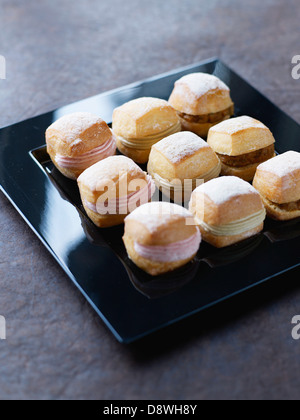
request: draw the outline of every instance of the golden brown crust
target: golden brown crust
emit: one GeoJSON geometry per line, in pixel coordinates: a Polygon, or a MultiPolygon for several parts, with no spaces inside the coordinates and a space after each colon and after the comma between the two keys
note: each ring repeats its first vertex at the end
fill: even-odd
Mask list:
{"type": "Polygon", "coordinates": [[[259,121],[247,116],[241,116],[243,117],[233,118],[223,122],[210,129],[208,136],[208,143],[216,153],[223,155],[234,156],[239,156],[260,150],[269,146],[275,143],[275,140],[270,130],[263,124],[259,121]]]}
{"type": "Polygon", "coordinates": [[[262,201],[258,192],[249,184],[235,177],[225,177],[213,180],[201,186],[194,191],[190,203],[190,210],[199,226],[204,239],[215,247],[224,247],[239,242],[254,235],[262,230],[266,214],[262,201]]]}
{"type": "Polygon", "coordinates": [[[300,200],[300,170],[296,170],[283,176],[278,175],[274,173],[264,170],[263,166],[259,166],[257,170],[253,183],[254,187],[259,191],[261,195],[267,198],[268,200],[277,204],[281,204],[293,202],[300,200]]]}
{"type": "Polygon", "coordinates": [[[263,230],[264,226],[264,224],[262,224],[256,228],[239,235],[229,236],[215,236],[208,232],[200,226],[200,230],[204,241],[208,242],[210,244],[215,247],[219,248],[223,248],[240,242],[254,236],[258,234],[263,230]]]}
{"type": "Polygon", "coordinates": [[[132,181],[139,179],[146,180],[146,173],[130,159],[124,156],[113,156],[101,161],[84,171],[78,179],[78,184],[80,189],[84,194],[86,199],[90,202],[95,204],[101,195],[106,193],[108,182],[112,182],[115,185],[117,197],[119,197],[121,183],[126,190],[128,186],[132,181]],[[126,183],[123,185],[120,180],[126,180],[126,183]]]}
{"type": "Polygon", "coordinates": [[[148,160],[152,145],[156,143],[165,137],[181,130],[180,122],[176,112],[166,101],[155,98],[140,98],[135,100],[131,101],[116,109],[113,114],[113,130],[117,138],[117,146],[120,152],[129,157],[139,164],[145,164],[148,160]]]}
{"type": "Polygon", "coordinates": [[[149,246],[162,246],[182,241],[187,239],[193,235],[195,235],[197,231],[195,224],[193,225],[187,226],[186,221],[184,218],[174,215],[171,221],[168,222],[161,226],[160,228],[153,232],[148,229],[147,224],[142,223],[135,220],[126,220],[125,232],[125,236],[133,237],[136,241],[142,245],[149,246]]]}
{"type": "Polygon", "coordinates": [[[282,205],[276,205],[278,204],[272,202],[262,195],[261,194],[261,198],[265,207],[267,211],[267,215],[271,218],[275,220],[284,221],[292,220],[300,217],[300,209],[297,204],[297,206],[293,206],[294,203],[290,203],[292,209],[289,209],[289,206],[285,207],[282,205]]]}
{"type": "Polygon", "coordinates": [[[88,216],[97,227],[102,228],[107,228],[123,224],[124,220],[127,215],[101,215],[90,210],[84,203],[84,197],[83,200],[83,206],[88,216]]]}
{"type": "Polygon", "coordinates": [[[196,254],[194,254],[191,258],[179,261],[163,263],[151,261],[144,258],[139,255],[135,250],[134,243],[134,239],[130,236],[124,235],[123,240],[129,256],[132,261],[140,268],[152,276],[156,276],[164,274],[175,270],[180,267],[184,266],[194,258],[196,254]]]}
{"type": "Polygon", "coordinates": [[[103,194],[107,199],[110,187],[112,195],[110,199],[114,200],[130,193],[131,181],[141,180],[147,186],[147,174],[137,165],[130,159],[124,156],[113,156],[101,161],[84,171],[77,180],[83,205],[90,219],[99,227],[110,227],[123,223],[127,214],[114,214],[102,215],[97,213],[86,205],[88,204],[96,206],[99,199],[103,194]]]}
{"type": "Polygon", "coordinates": [[[213,114],[227,109],[233,105],[228,87],[217,78],[206,74],[199,73],[186,76],[175,83],[174,89],[169,99],[171,106],[181,113],[198,116],[201,115],[213,114]]]}
{"type": "Polygon", "coordinates": [[[199,230],[191,213],[180,206],[164,202],[153,202],[140,207],[129,215],[125,221],[125,231],[123,239],[129,256],[135,264],[151,275],[157,275],[162,274],[180,267],[193,259],[197,252],[201,239],[199,230]],[[139,251],[136,247],[148,248],[145,255],[143,250],[139,251]],[[162,247],[159,252],[154,249],[154,247],[162,247]],[[192,242],[191,247],[186,249],[189,243],[190,239],[192,242]]]}
{"type": "Polygon", "coordinates": [[[113,130],[116,135],[128,139],[141,139],[161,133],[178,124],[178,117],[176,111],[172,108],[168,102],[157,98],[140,98],[129,102],[120,107],[115,109],[113,113],[113,130]]]}
{"type": "Polygon", "coordinates": [[[153,146],[150,155],[148,166],[148,172],[153,176],[156,174],[165,179],[171,181],[178,179],[182,181],[192,179],[200,178],[201,176],[206,174],[219,165],[219,159],[212,149],[201,139],[194,135],[188,132],[181,132],[165,139],[153,146]],[[177,146],[175,151],[163,145],[172,143],[177,146]],[[194,151],[189,151],[189,146],[193,141],[195,145],[194,151]],[[197,149],[198,141],[199,141],[198,151],[197,149]]]}
{"type": "Polygon", "coordinates": [[[58,170],[65,176],[75,181],[79,176],[89,165],[88,162],[85,167],[76,167],[76,162],[73,167],[64,168],[58,162],[58,157],[67,158],[77,158],[104,144],[112,139],[112,133],[106,122],[97,116],[89,113],[75,113],[63,117],[56,121],[47,129],[46,134],[47,151],[52,161],[58,170]]]}
{"type": "Polygon", "coordinates": [[[148,162],[149,157],[151,149],[144,150],[134,149],[130,147],[130,148],[126,146],[117,138],[117,147],[120,152],[131,159],[135,162],[140,164],[144,164],[148,162]]]}
{"type": "Polygon", "coordinates": [[[206,142],[191,132],[181,132],[163,140],[152,147],[148,165],[148,172],[155,181],[158,188],[170,199],[179,203],[189,201],[192,192],[202,181],[206,182],[211,179],[218,177],[220,175],[221,167],[219,159],[206,142]]]}
{"type": "Polygon", "coordinates": [[[257,213],[263,210],[263,205],[259,194],[255,192],[251,192],[243,195],[241,201],[241,196],[232,197],[232,198],[219,204],[214,202],[205,194],[198,190],[195,190],[192,196],[190,207],[190,211],[197,217],[208,225],[219,226],[225,225],[248,217],[253,214],[257,213]]]}
{"type": "Polygon", "coordinates": [[[183,132],[184,130],[193,132],[203,138],[207,138],[210,129],[217,124],[222,121],[229,119],[229,115],[223,119],[215,123],[197,123],[189,121],[186,120],[180,117],[179,116],[183,132]]]}
{"type": "Polygon", "coordinates": [[[248,182],[252,181],[255,175],[257,167],[258,167],[259,163],[255,164],[253,164],[239,168],[229,166],[222,163],[221,175],[224,176],[235,176],[240,178],[248,182]]]}
{"type": "Polygon", "coordinates": [[[153,202],[137,208],[126,220],[125,233],[135,237],[138,242],[143,245],[157,245],[161,246],[166,245],[184,240],[197,233],[197,230],[193,216],[190,212],[181,206],[165,202],[153,202]]]}
{"type": "Polygon", "coordinates": [[[111,131],[105,121],[95,115],[88,113],[75,113],[63,117],[56,121],[47,129],[46,134],[47,150],[51,158],[55,158],[56,153],[66,157],[78,157],[88,152],[110,140],[112,136],[111,131]]]}

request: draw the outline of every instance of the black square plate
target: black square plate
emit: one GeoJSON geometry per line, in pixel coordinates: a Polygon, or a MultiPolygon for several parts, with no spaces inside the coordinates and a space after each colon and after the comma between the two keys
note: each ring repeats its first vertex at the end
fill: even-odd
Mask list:
{"type": "Polygon", "coordinates": [[[123,226],[106,230],[97,229],[88,219],[81,205],[76,183],[65,178],[53,167],[43,146],[45,129],[54,121],[65,114],[76,111],[94,112],[110,123],[114,108],[132,99],[143,96],[151,96],[168,99],[176,80],[186,74],[199,71],[215,74],[230,86],[233,99],[236,105],[236,115],[249,115],[262,121],[272,130],[277,141],[277,152],[281,153],[290,150],[300,151],[300,126],[240,77],[218,60],[214,59],[172,72],[64,107],[55,111],[0,130],[0,182],[2,190],[110,329],[118,340],[128,343],[226,299],[300,265],[300,220],[287,223],[267,221],[264,233],[240,244],[221,250],[217,250],[204,243],[194,262],[170,275],[153,279],[134,266],[128,259],[121,239],[123,232],[123,226]]]}

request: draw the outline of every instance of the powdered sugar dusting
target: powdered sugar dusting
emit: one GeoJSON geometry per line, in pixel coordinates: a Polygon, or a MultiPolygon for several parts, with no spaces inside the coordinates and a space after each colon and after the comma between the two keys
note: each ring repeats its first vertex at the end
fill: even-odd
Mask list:
{"type": "Polygon", "coordinates": [[[264,124],[257,120],[251,117],[247,116],[240,116],[242,117],[233,118],[222,122],[215,126],[211,128],[211,132],[217,132],[226,133],[230,135],[234,134],[247,129],[252,128],[258,128],[265,129],[267,128],[264,124]]]}
{"type": "Polygon", "coordinates": [[[199,98],[211,91],[219,90],[230,91],[227,85],[214,75],[203,73],[193,73],[185,76],[180,79],[176,82],[176,87],[183,85],[187,86],[192,93],[198,98],[199,98]]]}
{"type": "Polygon", "coordinates": [[[131,174],[143,173],[142,169],[130,159],[124,156],[111,156],[95,164],[87,169],[82,173],[78,179],[78,182],[80,182],[88,187],[92,190],[96,190],[98,182],[114,179],[117,176],[121,177],[124,173],[131,174]]]}
{"type": "Polygon", "coordinates": [[[271,172],[279,177],[283,177],[292,173],[293,171],[300,170],[300,153],[294,151],[290,151],[280,155],[279,155],[272,159],[260,165],[258,168],[264,171],[271,172]]]}
{"type": "Polygon", "coordinates": [[[48,129],[54,129],[62,132],[66,135],[64,139],[70,143],[77,144],[81,142],[81,136],[83,132],[92,126],[97,123],[101,123],[103,120],[99,117],[93,114],[85,112],[79,112],[77,113],[70,114],[61,118],[52,124],[48,129]]]}
{"type": "MultiPolygon", "coordinates": [[[[158,98],[146,97],[135,99],[126,103],[120,107],[115,110],[121,110],[126,113],[126,112],[134,117],[134,119],[138,119],[154,109],[157,108],[162,110],[166,108],[166,107],[171,108],[168,102],[164,100],[158,98]]],[[[157,128],[160,128],[159,124],[157,128]]]]}
{"type": "Polygon", "coordinates": [[[237,177],[229,176],[225,176],[210,181],[200,186],[195,191],[203,193],[211,199],[215,204],[220,205],[230,200],[235,197],[242,195],[246,195],[252,193],[258,194],[255,188],[245,181],[237,177]]]}
{"type": "Polygon", "coordinates": [[[195,134],[190,132],[180,132],[163,139],[153,147],[162,153],[168,159],[173,163],[177,163],[186,157],[193,155],[201,149],[210,147],[205,141],[195,134]]]}
{"type": "Polygon", "coordinates": [[[151,233],[156,231],[160,227],[169,223],[173,219],[184,218],[188,219],[193,217],[191,213],[183,207],[175,204],[164,202],[153,202],[151,203],[145,204],[135,210],[128,216],[127,216],[126,220],[134,220],[139,222],[146,226],[151,233]]]}

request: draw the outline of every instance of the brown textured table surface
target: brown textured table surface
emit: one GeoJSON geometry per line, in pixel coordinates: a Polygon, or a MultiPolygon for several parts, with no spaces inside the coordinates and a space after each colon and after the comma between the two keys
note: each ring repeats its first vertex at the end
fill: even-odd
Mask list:
{"type": "MultiPolygon", "coordinates": [[[[133,346],[124,346],[118,343],[6,199],[0,194],[0,314],[7,318],[7,341],[0,341],[0,398],[200,399],[299,398],[300,343],[291,339],[291,318],[300,312],[299,269],[215,309],[153,336],[133,346]]],[[[46,0],[40,1],[0,0],[0,54],[7,59],[7,80],[0,80],[0,126],[7,125],[86,97],[213,56],[218,56],[300,122],[300,82],[291,78],[291,57],[299,53],[299,0],[208,0],[146,0],[109,0],[96,1],[46,0]]]]}

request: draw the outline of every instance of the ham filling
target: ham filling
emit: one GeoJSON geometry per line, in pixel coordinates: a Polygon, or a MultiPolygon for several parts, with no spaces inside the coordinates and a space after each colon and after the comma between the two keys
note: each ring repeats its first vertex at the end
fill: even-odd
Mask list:
{"type": "Polygon", "coordinates": [[[85,201],[85,204],[87,208],[96,213],[103,215],[110,214],[108,215],[118,214],[122,214],[126,215],[134,210],[141,205],[149,202],[155,191],[155,184],[151,177],[148,174],[147,179],[147,185],[139,190],[131,193],[126,196],[115,199],[105,200],[107,201],[100,201],[100,198],[96,204],[85,201]]]}
{"type": "Polygon", "coordinates": [[[74,157],[72,158],[59,155],[56,156],[56,163],[61,167],[66,169],[70,169],[74,168],[79,169],[85,169],[91,166],[95,163],[106,158],[115,154],[116,148],[116,142],[114,136],[112,138],[100,146],[78,157],[74,157]]]}
{"type": "Polygon", "coordinates": [[[201,235],[199,230],[197,228],[197,233],[189,238],[185,240],[163,246],[146,246],[135,242],[134,246],[136,251],[138,255],[148,260],[158,262],[164,263],[182,261],[190,258],[198,252],[201,241],[201,235]]]}

